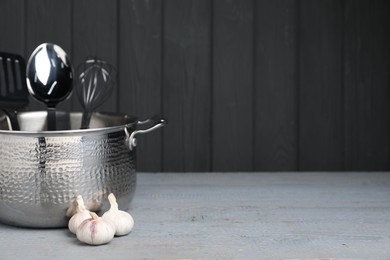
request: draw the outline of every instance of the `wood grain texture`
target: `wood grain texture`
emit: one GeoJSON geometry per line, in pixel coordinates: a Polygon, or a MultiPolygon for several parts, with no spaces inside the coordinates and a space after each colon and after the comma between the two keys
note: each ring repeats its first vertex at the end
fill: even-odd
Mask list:
{"type": "Polygon", "coordinates": [[[210,0],[193,0],[189,1],[175,0],[165,0],[164,5],[164,36],[163,49],[164,53],[163,60],[163,112],[169,121],[169,125],[164,129],[163,170],[168,171],[206,171],[210,169],[210,145],[211,141],[210,133],[211,81],[210,76],[211,72],[210,51],[210,29],[211,19],[210,0]]]}
{"type": "Polygon", "coordinates": [[[347,170],[362,170],[367,169],[374,170],[389,169],[390,165],[390,88],[390,25],[390,3],[386,1],[346,1],[345,14],[345,73],[345,131],[346,139],[345,144],[346,158],[345,162],[347,170]]]}
{"type": "MultiPolygon", "coordinates": [[[[117,31],[118,27],[118,16],[117,1],[103,0],[85,0],[81,1],[73,1],[73,22],[72,26],[74,43],[73,44],[73,59],[76,67],[88,57],[97,57],[106,61],[118,69],[118,35],[117,31]]],[[[109,99],[101,106],[96,111],[113,112],[117,112],[118,108],[118,84],[114,89],[109,99]]],[[[81,106],[75,94],[74,100],[72,105],[73,109],[81,111],[81,106]]]]}
{"type": "Polygon", "coordinates": [[[343,170],[343,72],[342,62],[343,40],[343,6],[341,1],[336,0],[332,1],[300,1],[299,46],[299,159],[299,170],[343,170]]]}
{"type": "Polygon", "coordinates": [[[269,172],[241,173],[215,173],[139,174],[136,193],[129,212],[133,217],[135,222],[134,228],[129,235],[115,238],[108,244],[100,246],[89,246],[81,243],[66,229],[30,229],[11,227],[0,224],[0,256],[1,260],[26,259],[143,259],[389,259],[390,253],[389,243],[390,217],[390,176],[388,172],[338,172],[334,173],[314,172],[269,172]]]}
{"type": "Polygon", "coordinates": [[[1,35],[0,46],[0,50],[4,52],[8,52],[15,53],[20,55],[25,56],[25,44],[24,40],[25,28],[25,5],[24,0],[4,0],[0,2],[0,9],[1,13],[0,18],[0,29],[1,35]]]}
{"type": "Polygon", "coordinates": [[[214,171],[236,170],[251,171],[253,168],[253,105],[252,101],[253,89],[253,0],[247,0],[243,1],[239,0],[235,1],[215,0],[213,10],[214,10],[213,31],[213,98],[212,102],[213,114],[212,126],[213,130],[212,167],[214,171]]]}
{"type": "Polygon", "coordinates": [[[256,40],[255,84],[254,103],[255,109],[254,122],[255,126],[254,139],[254,166],[255,170],[271,171],[284,170],[298,170],[297,141],[298,132],[297,79],[297,17],[297,1],[282,1],[256,1],[256,26],[255,30],[256,40]]]}
{"type": "MultiPolygon", "coordinates": [[[[138,165],[140,171],[242,171],[255,170],[278,171],[307,170],[390,170],[390,79],[390,20],[390,2],[385,0],[274,0],[152,0],[81,0],[77,1],[45,0],[1,0],[0,5],[0,51],[18,52],[28,58],[35,47],[45,41],[57,43],[67,51],[76,67],[88,56],[96,55],[118,68],[118,85],[110,98],[98,111],[132,113],[143,119],[160,112],[168,119],[168,126],[139,138],[138,165]]],[[[82,107],[74,93],[70,100],[59,104],[60,109],[79,111],[82,107]]],[[[45,110],[46,106],[32,100],[29,110],[45,110]]]]}
{"type": "MultiPolygon", "coordinates": [[[[37,0],[35,1],[26,1],[26,7],[28,11],[26,14],[26,33],[25,38],[27,55],[25,60],[27,60],[34,50],[41,44],[47,42],[56,44],[63,48],[70,58],[72,54],[72,43],[71,12],[71,1],[53,0],[37,0]]],[[[46,110],[46,105],[32,98],[30,100],[29,109],[34,110],[46,110]]],[[[69,111],[71,108],[71,102],[69,98],[68,100],[59,103],[57,107],[60,109],[69,111]]]]}
{"type": "MultiPolygon", "coordinates": [[[[119,112],[136,115],[142,120],[150,117],[155,114],[162,112],[161,94],[162,66],[162,1],[147,1],[143,0],[131,1],[123,0],[119,2],[120,17],[119,34],[120,47],[119,50],[119,65],[120,69],[119,86],[119,112]]],[[[138,157],[137,164],[138,171],[156,172],[162,170],[162,131],[159,130],[138,139],[137,153],[138,157]]]]}

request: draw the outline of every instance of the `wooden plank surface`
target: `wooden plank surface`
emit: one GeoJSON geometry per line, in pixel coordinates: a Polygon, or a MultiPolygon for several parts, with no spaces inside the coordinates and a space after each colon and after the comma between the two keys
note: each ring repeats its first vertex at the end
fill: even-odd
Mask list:
{"type": "MultiPolygon", "coordinates": [[[[0,5],[0,50],[21,53],[27,58],[38,44],[45,41],[54,41],[66,50],[76,66],[90,55],[97,55],[119,68],[117,87],[110,99],[98,110],[135,114],[143,119],[161,111],[169,122],[168,127],[139,138],[138,160],[139,168],[146,171],[204,171],[285,170],[390,170],[390,97],[389,88],[390,2],[385,0],[328,0],[246,0],[242,1],[212,0],[140,0],[128,1],[92,0],[72,1],[50,0],[1,0],[0,5]]],[[[60,104],[59,109],[82,110],[74,93],[70,100],[60,104]]],[[[32,100],[29,110],[45,109],[45,105],[32,100]]]]}
{"type": "Polygon", "coordinates": [[[343,148],[343,64],[342,60],[343,46],[343,2],[338,0],[326,1],[310,1],[300,1],[299,46],[299,151],[299,170],[342,170],[344,157],[343,148]]]}
{"type": "Polygon", "coordinates": [[[298,170],[298,148],[297,144],[298,130],[298,116],[297,95],[298,91],[297,70],[297,1],[256,1],[256,21],[255,25],[256,45],[255,80],[254,107],[254,170],[261,171],[298,170]]]}
{"type": "Polygon", "coordinates": [[[130,211],[135,221],[134,229],[128,236],[116,238],[107,245],[99,246],[87,246],[78,242],[76,238],[65,229],[26,229],[0,225],[0,256],[1,260],[16,259],[83,259],[87,258],[100,259],[390,259],[390,253],[390,200],[390,172],[280,172],[264,173],[139,174],[137,190],[130,211]]]}
{"type": "MultiPolygon", "coordinates": [[[[161,100],[162,88],[162,24],[162,1],[145,1],[143,0],[131,1],[124,0],[119,2],[120,27],[119,38],[120,43],[119,50],[119,66],[120,70],[119,81],[119,112],[138,116],[140,120],[144,120],[158,113],[162,113],[162,104],[161,100]]],[[[162,170],[162,131],[159,130],[138,139],[137,153],[138,157],[137,166],[140,171],[156,172],[162,170]]]]}
{"type": "Polygon", "coordinates": [[[366,169],[375,170],[390,168],[390,91],[389,87],[390,83],[390,31],[389,27],[390,21],[390,5],[388,1],[346,1],[345,14],[345,52],[344,56],[345,62],[345,145],[346,157],[345,162],[347,170],[362,170],[366,169]]]}
{"type": "Polygon", "coordinates": [[[177,0],[165,0],[164,5],[164,30],[163,52],[163,112],[170,124],[164,129],[163,154],[163,171],[208,171],[211,166],[210,158],[211,140],[210,132],[211,84],[210,37],[211,11],[210,0],[191,0],[187,1],[177,0]]]}
{"type": "Polygon", "coordinates": [[[212,171],[218,171],[235,170],[248,171],[253,170],[253,74],[253,12],[254,2],[251,0],[238,0],[232,1],[218,0],[214,1],[213,32],[213,68],[212,131],[212,171]]]}
{"type": "MultiPolygon", "coordinates": [[[[106,61],[118,69],[118,34],[117,30],[118,26],[117,5],[117,1],[103,0],[85,0],[83,1],[73,1],[73,21],[72,25],[73,35],[73,59],[76,67],[88,57],[97,57],[106,61]]],[[[113,112],[117,112],[118,108],[118,85],[113,90],[111,95],[107,101],[95,111],[113,112]]],[[[74,110],[81,111],[81,105],[75,94],[72,106],[74,110]]]]}
{"type": "Polygon", "coordinates": [[[4,0],[0,2],[0,10],[2,14],[0,16],[0,30],[1,34],[0,47],[0,51],[7,52],[15,53],[24,56],[25,54],[25,43],[24,39],[25,33],[25,0],[4,0]]]}

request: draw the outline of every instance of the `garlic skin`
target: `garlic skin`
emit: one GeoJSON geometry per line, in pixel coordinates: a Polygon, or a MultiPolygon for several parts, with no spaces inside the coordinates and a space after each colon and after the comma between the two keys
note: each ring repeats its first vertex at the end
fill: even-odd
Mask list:
{"type": "Polygon", "coordinates": [[[133,228],[134,224],[134,220],[130,214],[124,211],[118,209],[118,205],[115,197],[112,193],[108,195],[108,199],[110,203],[111,206],[109,210],[103,214],[102,218],[114,224],[116,232],[115,233],[116,236],[121,236],[129,234],[133,228]]]}
{"type": "Polygon", "coordinates": [[[78,195],[76,199],[77,205],[76,212],[70,219],[68,223],[68,227],[70,231],[71,232],[75,234],[76,234],[76,231],[79,226],[84,220],[89,219],[91,218],[90,211],[85,208],[84,202],[81,195],[78,195]]]}
{"type": "Polygon", "coordinates": [[[98,245],[105,244],[109,242],[114,238],[115,230],[114,225],[110,222],[103,219],[93,212],[90,212],[91,218],[83,221],[77,229],[76,234],[77,238],[82,242],[92,245],[98,245]]]}
{"type": "Polygon", "coordinates": [[[77,209],[78,205],[76,200],[77,198],[75,195],[70,204],[70,207],[67,209],[66,214],[67,217],[70,218],[75,214],[77,213],[77,209]]]}

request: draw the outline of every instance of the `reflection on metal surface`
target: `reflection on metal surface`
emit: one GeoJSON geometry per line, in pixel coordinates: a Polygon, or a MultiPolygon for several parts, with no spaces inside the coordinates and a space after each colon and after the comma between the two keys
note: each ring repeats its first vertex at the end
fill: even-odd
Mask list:
{"type": "Polygon", "coordinates": [[[35,67],[36,73],[34,78],[34,82],[41,82],[41,84],[46,85],[49,79],[50,75],[51,65],[50,60],[46,51],[39,51],[36,56],[34,65],[35,67]]]}

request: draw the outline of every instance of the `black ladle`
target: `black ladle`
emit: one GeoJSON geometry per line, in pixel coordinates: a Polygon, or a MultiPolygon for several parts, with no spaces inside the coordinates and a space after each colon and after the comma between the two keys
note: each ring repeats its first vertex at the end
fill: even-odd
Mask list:
{"type": "Polygon", "coordinates": [[[46,104],[48,113],[48,130],[51,131],[56,130],[56,105],[60,102],[68,98],[72,91],[73,87],[73,68],[69,58],[63,49],[57,45],[50,43],[43,43],[36,48],[29,58],[26,71],[27,83],[27,87],[31,95],[37,100],[46,104]]]}

